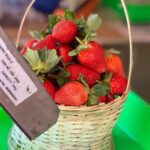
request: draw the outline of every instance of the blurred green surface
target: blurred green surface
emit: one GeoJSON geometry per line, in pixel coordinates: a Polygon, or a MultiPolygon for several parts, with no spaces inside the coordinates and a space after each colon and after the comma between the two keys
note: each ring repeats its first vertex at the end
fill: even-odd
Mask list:
{"type": "Polygon", "coordinates": [[[7,143],[8,134],[10,129],[12,125],[12,122],[8,115],[6,114],[2,108],[0,108],[0,150],[8,150],[7,143]]]}
{"type": "MultiPolygon", "coordinates": [[[[123,111],[122,112],[118,120],[116,125],[113,130],[113,137],[115,148],[115,150],[150,150],[150,141],[149,143],[150,135],[150,118],[149,120],[150,112],[150,106],[140,97],[133,92],[130,92],[130,93],[124,105],[123,111]]],[[[0,150],[8,150],[7,145],[7,140],[9,131],[12,125],[12,122],[8,116],[3,110],[4,109],[0,108],[0,150]]]]}
{"type": "MultiPolygon", "coordinates": [[[[150,2],[148,3],[141,2],[141,4],[139,4],[128,1],[129,2],[126,2],[127,7],[131,22],[134,23],[150,23],[150,2]]],[[[125,17],[123,9],[120,2],[122,0],[112,0],[114,1],[108,0],[103,0],[103,5],[106,6],[107,6],[113,9],[117,12],[118,12],[118,13],[122,19],[125,19],[125,17]]]]}
{"type": "Polygon", "coordinates": [[[150,105],[147,103],[140,97],[133,92],[130,92],[130,94],[127,99],[124,105],[124,108],[118,120],[116,125],[113,130],[113,134],[115,146],[115,150],[150,150],[150,109],[150,105]]]}

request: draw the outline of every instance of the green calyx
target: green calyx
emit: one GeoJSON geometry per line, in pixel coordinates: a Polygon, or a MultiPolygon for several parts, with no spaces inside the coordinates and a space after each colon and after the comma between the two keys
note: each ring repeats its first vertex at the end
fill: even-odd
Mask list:
{"type": "Polygon", "coordinates": [[[82,44],[78,45],[78,47],[70,52],[69,51],[69,56],[73,56],[72,57],[77,55],[77,54],[83,50],[87,49],[88,47],[86,43],[84,44],[80,43],[82,44]]]}
{"type": "Polygon", "coordinates": [[[113,73],[111,72],[107,73],[105,73],[104,80],[102,81],[106,84],[109,84],[111,79],[112,79],[113,73]]]}
{"type": "Polygon", "coordinates": [[[89,88],[89,85],[87,84],[83,75],[81,74],[80,73],[78,80],[84,85],[85,89],[87,92],[88,94],[90,90],[89,88]]]}
{"type": "Polygon", "coordinates": [[[98,105],[99,101],[99,98],[96,96],[92,94],[91,93],[88,97],[88,99],[85,104],[87,106],[93,106],[98,105]]]}
{"type": "Polygon", "coordinates": [[[89,30],[94,32],[98,29],[102,22],[102,19],[96,14],[92,14],[88,17],[87,22],[87,26],[89,30]]]}
{"type": "Polygon", "coordinates": [[[91,93],[89,86],[86,82],[83,75],[81,74],[79,78],[79,81],[84,85],[85,89],[86,90],[88,94],[88,98],[86,102],[85,103],[86,106],[93,106],[98,104],[99,102],[98,97],[91,93]]]}
{"type": "Polygon", "coordinates": [[[70,73],[68,72],[63,68],[59,67],[60,72],[59,70],[59,72],[56,80],[59,86],[61,87],[62,86],[69,81],[68,77],[70,76],[70,73]]]}
{"type": "Polygon", "coordinates": [[[100,82],[98,83],[91,88],[89,92],[88,99],[86,103],[87,106],[91,106],[98,105],[99,101],[99,96],[104,96],[108,94],[109,90],[109,85],[105,83],[100,82]]]}
{"type": "MultiPolygon", "coordinates": [[[[103,82],[99,81],[97,81],[97,84],[92,87],[89,91],[89,94],[88,99],[86,103],[87,106],[93,106],[98,104],[99,102],[99,97],[102,96],[106,96],[109,92],[110,88],[109,86],[109,82],[104,81],[103,82]]],[[[111,75],[107,75],[107,79],[108,79],[107,81],[111,78],[111,75]]]]}
{"type": "Polygon", "coordinates": [[[75,17],[74,18],[74,14],[73,11],[67,9],[66,11],[65,9],[65,17],[64,15],[65,19],[73,21],[75,17]]]}
{"type": "Polygon", "coordinates": [[[30,31],[29,33],[32,38],[35,39],[40,40],[44,39],[47,35],[52,33],[52,30],[55,25],[61,20],[61,18],[55,15],[49,15],[48,18],[48,24],[45,30],[41,32],[34,31],[30,31]]]}
{"type": "Polygon", "coordinates": [[[38,40],[43,40],[45,36],[46,36],[44,32],[30,31],[29,33],[32,38],[38,40]]]}
{"type": "Polygon", "coordinates": [[[53,70],[54,67],[59,63],[60,59],[60,56],[59,58],[56,52],[56,50],[48,50],[45,48],[42,50],[41,51],[37,50],[33,50],[29,48],[28,47],[26,54],[25,53],[24,57],[29,64],[32,68],[32,69],[36,74],[37,75],[41,74],[45,74],[53,70]]]}
{"type": "Polygon", "coordinates": [[[107,94],[109,90],[109,84],[107,83],[100,82],[95,85],[90,89],[90,93],[96,96],[103,96],[107,95],[107,94]]]}
{"type": "Polygon", "coordinates": [[[96,31],[99,27],[100,26],[102,21],[100,17],[96,14],[93,14],[89,16],[86,22],[82,17],[81,19],[76,21],[77,26],[78,24],[78,28],[79,30],[77,31],[84,34],[78,34],[76,38],[77,43],[78,41],[78,46],[72,51],[69,53],[69,56],[75,56],[81,51],[86,49],[87,47],[88,49],[87,43],[88,45],[88,42],[92,40],[96,35],[96,31]]]}

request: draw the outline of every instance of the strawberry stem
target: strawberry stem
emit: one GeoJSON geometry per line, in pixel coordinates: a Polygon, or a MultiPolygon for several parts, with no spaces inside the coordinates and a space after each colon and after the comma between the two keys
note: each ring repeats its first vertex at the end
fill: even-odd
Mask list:
{"type": "Polygon", "coordinates": [[[107,50],[107,53],[119,55],[120,53],[120,51],[116,50],[112,48],[113,49],[107,50]]]}
{"type": "Polygon", "coordinates": [[[82,45],[83,43],[77,36],[76,39],[79,43],[80,44],[82,45]]]}
{"type": "Polygon", "coordinates": [[[82,74],[80,74],[79,78],[81,82],[81,84],[82,82],[85,87],[87,92],[89,93],[90,90],[88,85],[85,80],[82,74]]]}
{"type": "Polygon", "coordinates": [[[105,76],[104,82],[107,83],[109,83],[113,75],[113,73],[111,71],[110,73],[106,73],[105,76]]]}

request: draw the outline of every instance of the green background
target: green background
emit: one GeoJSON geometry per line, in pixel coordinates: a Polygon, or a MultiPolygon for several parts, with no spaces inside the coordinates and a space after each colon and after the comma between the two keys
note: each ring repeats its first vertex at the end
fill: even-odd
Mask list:
{"type": "MultiPolygon", "coordinates": [[[[137,4],[137,3],[130,2],[130,0],[129,0],[127,1],[126,2],[127,7],[131,22],[134,23],[150,23],[150,2],[146,4],[145,5],[142,1],[141,4],[137,4]]],[[[125,19],[125,17],[123,9],[121,6],[120,1],[122,0],[104,0],[102,1],[104,6],[107,6],[115,10],[121,18],[125,19]]]]}

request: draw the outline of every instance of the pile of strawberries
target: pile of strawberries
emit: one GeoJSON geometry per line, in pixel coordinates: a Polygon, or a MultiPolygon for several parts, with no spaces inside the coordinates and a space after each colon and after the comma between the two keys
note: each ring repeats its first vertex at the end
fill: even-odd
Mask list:
{"type": "Polygon", "coordinates": [[[26,43],[21,51],[21,53],[26,60],[35,72],[43,84],[44,87],[57,104],[61,105],[70,106],[79,106],[83,105],[90,106],[97,105],[100,103],[108,103],[113,101],[117,97],[122,95],[126,89],[127,81],[125,77],[123,65],[121,60],[117,52],[113,50],[106,50],[97,42],[92,39],[96,36],[96,31],[101,23],[101,20],[98,15],[94,14],[90,15],[86,20],[83,18],[79,19],[75,19],[73,12],[67,10],[64,16],[49,15],[49,22],[46,29],[42,32],[35,32],[37,31],[30,32],[33,38],[26,43]]]}

